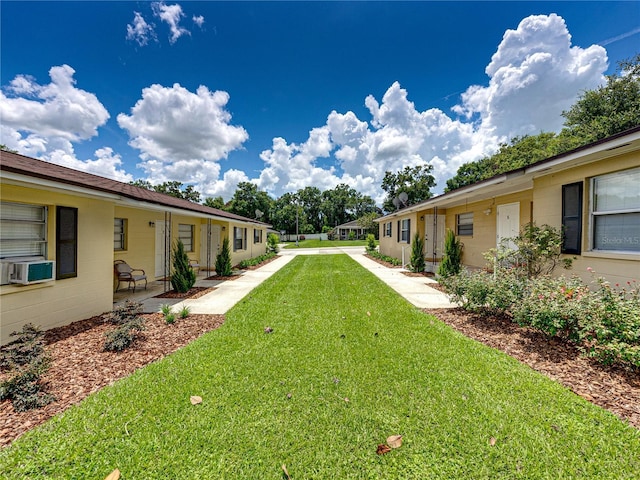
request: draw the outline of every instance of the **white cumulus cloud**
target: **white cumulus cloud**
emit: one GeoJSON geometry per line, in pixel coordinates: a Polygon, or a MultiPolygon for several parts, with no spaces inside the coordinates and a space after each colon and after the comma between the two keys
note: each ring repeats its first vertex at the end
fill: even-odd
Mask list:
{"type": "Polygon", "coordinates": [[[332,189],[337,183],[345,183],[381,202],[384,195],[380,188],[385,171],[398,171],[407,166],[431,164],[438,184],[436,191],[441,192],[447,179],[454,175],[461,165],[494,153],[500,144],[516,136],[547,131],[559,131],[563,123],[562,111],[570,108],[582,91],[594,88],[603,83],[608,60],[605,49],[595,44],[586,48],[571,45],[571,37],[563,19],[556,14],[526,17],[515,30],[507,30],[485,70],[489,78],[488,85],[473,85],[468,88],[450,114],[434,108],[421,111],[408,98],[408,92],[397,82],[390,86],[380,102],[372,95],[367,96],[364,102],[371,116],[368,122],[360,119],[351,111],[345,113],[331,112],[324,126],[312,129],[309,140],[300,145],[278,138],[274,139],[272,148],[260,155],[266,166],[258,180],[260,186],[276,195],[309,185],[332,189]],[[318,154],[302,146],[317,142],[317,131],[326,128],[331,135],[318,154]],[[317,159],[332,154],[338,167],[319,168],[317,159]]]}
{"type": "Polygon", "coordinates": [[[174,180],[196,185],[198,190],[204,193],[210,189],[209,184],[218,181],[220,171],[219,160],[226,158],[231,151],[241,148],[243,143],[248,139],[248,134],[242,126],[231,125],[231,114],[225,109],[229,99],[229,93],[222,91],[211,92],[206,86],[200,86],[194,94],[177,83],[170,88],[156,84],[143,89],[141,99],[136,102],[129,115],[122,113],[117,116],[117,121],[120,127],[126,130],[131,138],[129,144],[140,151],[141,162],[138,166],[144,170],[152,183],[174,180]]]}

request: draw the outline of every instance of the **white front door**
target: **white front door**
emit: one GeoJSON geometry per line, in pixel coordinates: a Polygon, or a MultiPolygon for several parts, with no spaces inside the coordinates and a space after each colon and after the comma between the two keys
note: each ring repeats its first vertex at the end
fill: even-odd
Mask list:
{"type": "Polygon", "coordinates": [[[155,276],[160,278],[165,276],[165,266],[166,244],[166,222],[163,220],[155,220],[155,276]]]}
{"type": "Polygon", "coordinates": [[[425,227],[425,257],[427,261],[432,261],[434,257],[438,259],[442,257],[444,249],[445,225],[445,215],[438,215],[429,214],[424,215],[425,227]]]}
{"type": "Polygon", "coordinates": [[[215,265],[216,257],[219,253],[220,237],[221,228],[220,225],[211,225],[211,230],[210,243],[209,238],[207,225],[203,225],[201,229],[201,254],[199,263],[201,269],[207,268],[207,261],[209,260],[210,268],[214,269],[215,265]],[[206,248],[209,244],[209,249],[206,248]],[[207,257],[209,252],[209,259],[207,257]]]}
{"type": "MultiPolygon", "coordinates": [[[[510,239],[518,236],[520,227],[519,226],[519,213],[520,207],[519,203],[510,203],[512,204],[497,205],[497,246],[500,246],[502,239],[510,239]]],[[[510,240],[507,245],[512,249],[516,248],[515,244],[510,240]]]]}

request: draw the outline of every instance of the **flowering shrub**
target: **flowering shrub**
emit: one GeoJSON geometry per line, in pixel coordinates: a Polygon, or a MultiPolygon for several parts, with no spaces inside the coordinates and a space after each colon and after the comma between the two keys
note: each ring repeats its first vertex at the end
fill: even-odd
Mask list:
{"type": "Polygon", "coordinates": [[[589,356],[605,364],[615,363],[640,368],[640,294],[636,283],[630,281],[626,287],[612,286],[602,278],[595,278],[591,288],[577,277],[564,277],[554,278],[543,276],[535,278],[525,277],[516,268],[498,268],[495,273],[463,271],[457,275],[439,280],[452,300],[468,311],[485,314],[508,314],[521,326],[529,326],[549,335],[573,341],[589,356]]]}
{"type": "Polygon", "coordinates": [[[511,308],[514,320],[520,325],[528,325],[550,336],[557,336],[576,341],[582,340],[581,327],[581,322],[590,322],[592,313],[591,306],[593,299],[588,287],[577,277],[567,278],[561,277],[556,279],[542,277],[534,281],[529,282],[526,295],[518,302],[513,304],[511,308]]]}

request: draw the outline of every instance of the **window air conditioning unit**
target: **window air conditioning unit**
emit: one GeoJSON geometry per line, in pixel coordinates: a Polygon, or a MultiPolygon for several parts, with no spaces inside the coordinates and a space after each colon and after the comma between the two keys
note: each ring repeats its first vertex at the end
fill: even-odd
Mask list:
{"type": "Polygon", "coordinates": [[[11,264],[10,282],[26,285],[31,284],[51,281],[54,279],[55,271],[55,261],[33,261],[31,262],[21,262],[11,264]]]}

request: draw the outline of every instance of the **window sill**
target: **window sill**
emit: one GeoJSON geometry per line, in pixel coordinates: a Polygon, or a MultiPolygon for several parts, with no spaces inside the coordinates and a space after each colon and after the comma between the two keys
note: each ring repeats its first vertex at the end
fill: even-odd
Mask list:
{"type": "Polygon", "coordinates": [[[0,296],[16,293],[37,290],[39,289],[53,287],[57,281],[53,280],[54,281],[50,281],[34,284],[28,285],[12,284],[0,285],[0,296]]]}
{"type": "Polygon", "coordinates": [[[640,261],[640,253],[626,252],[598,251],[589,251],[581,253],[583,257],[594,258],[599,258],[614,259],[625,260],[640,261]]]}

